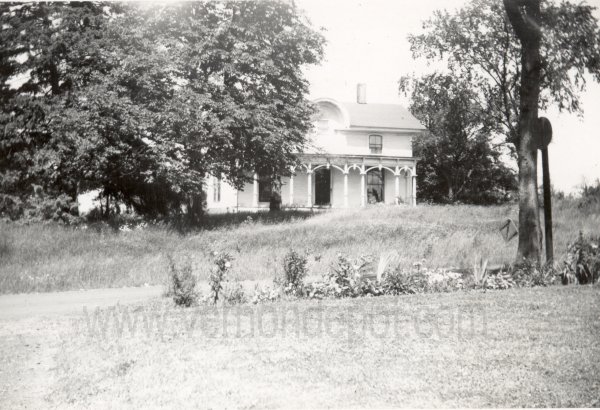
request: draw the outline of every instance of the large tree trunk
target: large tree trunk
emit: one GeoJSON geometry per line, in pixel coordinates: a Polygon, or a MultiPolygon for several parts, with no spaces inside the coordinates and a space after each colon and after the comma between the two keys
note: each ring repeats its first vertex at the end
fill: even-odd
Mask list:
{"type": "Polygon", "coordinates": [[[517,258],[516,262],[521,263],[524,258],[536,262],[540,261],[542,244],[537,189],[537,143],[534,137],[534,129],[538,116],[538,106],[540,90],[541,64],[540,52],[541,34],[541,23],[540,0],[503,0],[510,21],[521,43],[521,61],[522,65],[520,91],[519,138],[516,142],[517,148],[519,176],[519,240],[517,258]]]}

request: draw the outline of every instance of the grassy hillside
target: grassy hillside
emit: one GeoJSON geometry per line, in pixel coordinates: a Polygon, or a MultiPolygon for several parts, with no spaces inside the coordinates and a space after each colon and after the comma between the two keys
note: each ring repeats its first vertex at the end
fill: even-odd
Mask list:
{"type": "MultiPolygon", "coordinates": [[[[271,215],[217,215],[210,217],[208,229],[183,236],[167,228],[154,226],[128,231],[116,231],[102,225],[85,229],[46,225],[0,224],[0,293],[8,293],[106,287],[133,286],[164,283],[166,269],[166,255],[173,254],[178,259],[189,258],[201,280],[207,279],[211,264],[211,251],[225,251],[234,255],[233,270],[238,279],[272,279],[280,270],[282,258],[289,248],[309,252],[311,275],[318,275],[326,270],[339,252],[355,256],[370,254],[377,257],[382,251],[397,250],[402,257],[401,263],[409,265],[424,258],[428,266],[467,267],[480,255],[494,264],[511,262],[515,256],[517,240],[505,243],[497,229],[506,218],[518,219],[518,212],[514,205],[493,207],[463,206],[375,207],[364,209],[333,211],[316,214],[294,212],[271,215]]],[[[554,236],[556,260],[561,261],[568,242],[575,239],[579,231],[591,232],[600,226],[600,207],[577,208],[573,201],[561,201],[554,208],[555,227],[554,236]]]]}

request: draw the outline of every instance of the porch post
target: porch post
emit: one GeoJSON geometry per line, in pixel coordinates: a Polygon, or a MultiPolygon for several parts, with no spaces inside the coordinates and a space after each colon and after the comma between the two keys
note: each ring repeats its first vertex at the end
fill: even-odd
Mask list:
{"type": "Polygon", "coordinates": [[[293,193],[294,187],[294,176],[292,175],[290,176],[289,185],[289,204],[290,206],[293,204],[294,198],[294,191],[293,193]]]}
{"type": "Polygon", "coordinates": [[[361,168],[361,207],[365,207],[366,205],[366,195],[365,176],[365,169],[364,164],[361,168]]]}
{"type": "Polygon", "coordinates": [[[415,206],[416,206],[416,202],[417,196],[416,194],[417,190],[417,186],[416,175],[413,175],[412,178],[412,205],[415,206]]]}
{"type": "Polygon", "coordinates": [[[292,168],[292,172],[290,176],[289,183],[289,206],[291,206],[293,205],[294,197],[294,174],[295,168],[292,168]]]}
{"type": "Polygon", "coordinates": [[[344,207],[347,208],[348,208],[348,176],[349,170],[347,165],[345,165],[344,170],[344,207]]]}
{"type": "Polygon", "coordinates": [[[307,207],[312,207],[312,171],[310,163],[307,169],[307,207]]]}
{"type": "Polygon", "coordinates": [[[400,176],[398,167],[396,165],[395,174],[394,172],[395,178],[395,204],[398,205],[399,203],[399,198],[400,182],[399,180],[400,176]]]}
{"type": "Polygon", "coordinates": [[[256,208],[258,205],[259,194],[258,189],[259,191],[258,180],[258,175],[259,174],[255,173],[253,179],[253,193],[252,206],[256,208]]]}

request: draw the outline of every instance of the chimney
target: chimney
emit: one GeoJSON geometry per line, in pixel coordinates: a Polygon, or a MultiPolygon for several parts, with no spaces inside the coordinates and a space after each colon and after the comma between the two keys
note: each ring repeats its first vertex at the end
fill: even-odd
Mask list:
{"type": "Polygon", "coordinates": [[[358,83],[357,86],[357,103],[362,104],[366,104],[366,84],[364,83],[358,83]]]}

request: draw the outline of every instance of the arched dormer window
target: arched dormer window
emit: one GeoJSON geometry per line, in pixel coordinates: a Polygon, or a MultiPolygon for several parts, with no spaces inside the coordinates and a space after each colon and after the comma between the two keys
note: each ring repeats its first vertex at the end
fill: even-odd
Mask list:
{"type": "Polygon", "coordinates": [[[330,120],[328,119],[319,119],[317,123],[317,131],[322,134],[325,134],[329,132],[330,128],[330,120]]]}
{"type": "Polygon", "coordinates": [[[382,152],[382,136],[380,135],[370,135],[369,138],[369,145],[370,153],[373,154],[381,154],[382,152]]]}
{"type": "Polygon", "coordinates": [[[315,130],[320,133],[327,134],[338,128],[347,128],[348,126],[347,114],[345,114],[342,107],[337,103],[332,100],[320,99],[316,101],[318,108],[318,113],[315,119],[315,130]]]}

